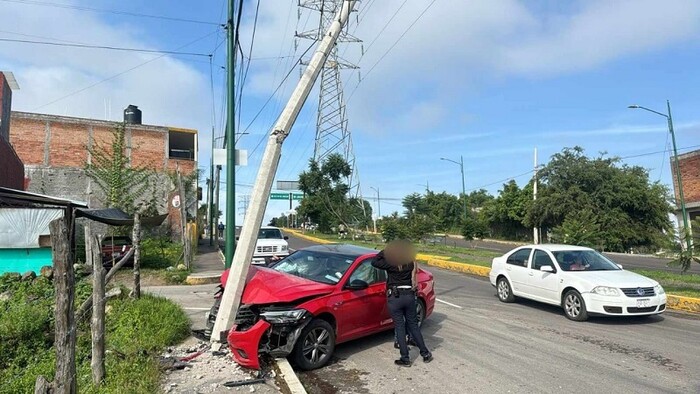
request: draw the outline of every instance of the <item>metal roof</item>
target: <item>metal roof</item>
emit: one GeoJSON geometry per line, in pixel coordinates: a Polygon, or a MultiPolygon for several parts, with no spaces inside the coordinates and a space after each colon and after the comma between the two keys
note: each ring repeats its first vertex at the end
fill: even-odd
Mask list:
{"type": "Polygon", "coordinates": [[[6,71],[0,71],[0,73],[4,74],[6,80],[11,90],[15,91],[20,89],[20,88],[13,73],[14,72],[6,71]]]}
{"type": "Polygon", "coordinates": [[[43,205],[65,207],[71,206],[79,208],[88,208],[87,204],[84,202],[75,201],[61,198],[24,191],[10,188],[0,187],[0,203],[5,203],[11,205],[43,205]]]}

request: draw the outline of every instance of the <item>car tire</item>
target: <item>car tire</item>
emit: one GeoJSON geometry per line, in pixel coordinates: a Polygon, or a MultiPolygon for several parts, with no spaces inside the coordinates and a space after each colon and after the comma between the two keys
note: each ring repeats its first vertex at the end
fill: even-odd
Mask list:
{"type": "Polygon", "coordinates": [[[422,327],[426,317],[426,311],[425,304],[422,299],[418,298],[416,301],[416,314],[418,321],[418,327],[422,327]]]}
{"type": "Polygon", "coordinates": [[[221,298],[217,298],[211,308],[207,317],[206,326],[204,332],[205,338],[210,338],[213,331],[214,326],[218,312],[221,302],[221,298]]]}
{"type": "Polygon", "coordinates": [[[588,319],[588,315],[585,303],[581,295],[578,291],[574,290],[569,290],[564,296],[562,304],[566,317],[571,320],[576,321],[584,321],[588,319]]]}
{"type": "Polygon", "coordinates": [[[295,365],[302,370],[312,370],[320,368],[330,361],[335,349],[335,332],[333,328],[327,321],[320,319],[314,319],[303,329],[294,347],[292,358],[295,365]]]}
{"type": "Polygon", "coordinates": [[[515,297],[513,293],[512,288],[508,280],[504,277],[500,277],[497,281],[497,294],[500,301],[506,303],[511,303],[515,301],[515,297]]]}

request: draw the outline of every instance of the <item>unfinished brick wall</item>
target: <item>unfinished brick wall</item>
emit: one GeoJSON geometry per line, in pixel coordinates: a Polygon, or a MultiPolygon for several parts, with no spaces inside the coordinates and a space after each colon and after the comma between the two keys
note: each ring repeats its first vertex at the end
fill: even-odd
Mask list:
{"type": "MultiPolygon", "coordinates": [[[[700,150],[698,150],[680,155],[679,156],[679,164],[683,186],[685,200],[686,204],[696,203],[700,202],[700,150]]],[[[671,160],[671,164],[673,171],[674,190],[676,199],[679,200],[679,194],[674,162],[672,157],[671,160]]]]}

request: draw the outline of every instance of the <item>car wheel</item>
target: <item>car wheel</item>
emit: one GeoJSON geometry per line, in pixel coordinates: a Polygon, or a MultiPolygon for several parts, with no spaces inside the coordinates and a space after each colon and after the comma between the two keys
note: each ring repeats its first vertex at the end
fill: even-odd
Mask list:
{"type": "Polygon", "coordinates": [[[319,368],[325,365],[331,358],[333,354],[335,346],[335,333],[333,328],[327,321],[320,319],[314,319],[303,329],[301,334],[295,345],[293,353],[293,361],[301,370],[311,370],[319,368]]]}
{"type": "Polygon", "coordinates": [[[206,326],[204,331],[204,335],[208,338],[210,338],[213,331],[214,326],[216,319],[217,314],[221,303],[221,298],[217,298],[211,308],[207,317],[206,326]]]}
{"type": "Polygon", "coordinates": [[[513,294],[512,289],[508,281],[505,277],[500,277],[497,282],[497,292],[499,300],[506,303],[511,303],[515,301],[515,297],[513,294]]]}
{"type": "Polygon", "coordinates": [[[585,302],[579,292],[575,290],[570,290],[564,295],[563,307],[567,318],[574,321],[583,321],[587,320],[588,316],[586,308],[585,302]]]}
{"type": "Polygon", "coordinates": [[[421,327],[425,319],[425,308],[424,303],[421,299],[417,299],[416,304],[416,314],[418,322],[418,326],[421,327]]]}

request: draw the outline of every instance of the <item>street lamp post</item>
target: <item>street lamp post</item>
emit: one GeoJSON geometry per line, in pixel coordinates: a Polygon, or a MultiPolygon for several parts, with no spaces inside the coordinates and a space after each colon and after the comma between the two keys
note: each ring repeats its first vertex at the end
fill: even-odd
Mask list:
{"type": "Polygon", "coordinates": [[[466,222],[468,214],[466,194],[464,169],[463,156],[460,155],[460,162],[445,158],[440,158],[440,160],[447,161],[451,162],[460,166],[462,179],[462,192],[464,200],[464,218],[465,222],[466,222]]]}
{"type": "Polygon", "coordinates": [[[377,231],[376,223],[377,219],[376,218],[379,218],[381,217],[381,210],[379,188],[369,187],[377,192],[377,203],[378,211],[377,215],[375,219],[373,221],[373,226],[374,232],[376,235],[377,231]]]}
{"type": "Polygon", "coordinates": [[[671,113],[670,103],[667,99],[667,114],[662,113],[639,105],[631,105],[627,108],[636,109],[642,109],[656,114],[665,117],[667,120],[668,127],[672,140],[674,155],[675,170],[678,187],[680,203],[683,220],[684,232],[683,237],[685,238],[687,251],[691,249],[691,239],[687,236],[686,232],[689,231],[686,209],[681,175],[678,157],[676,142],[671,113]]]}

